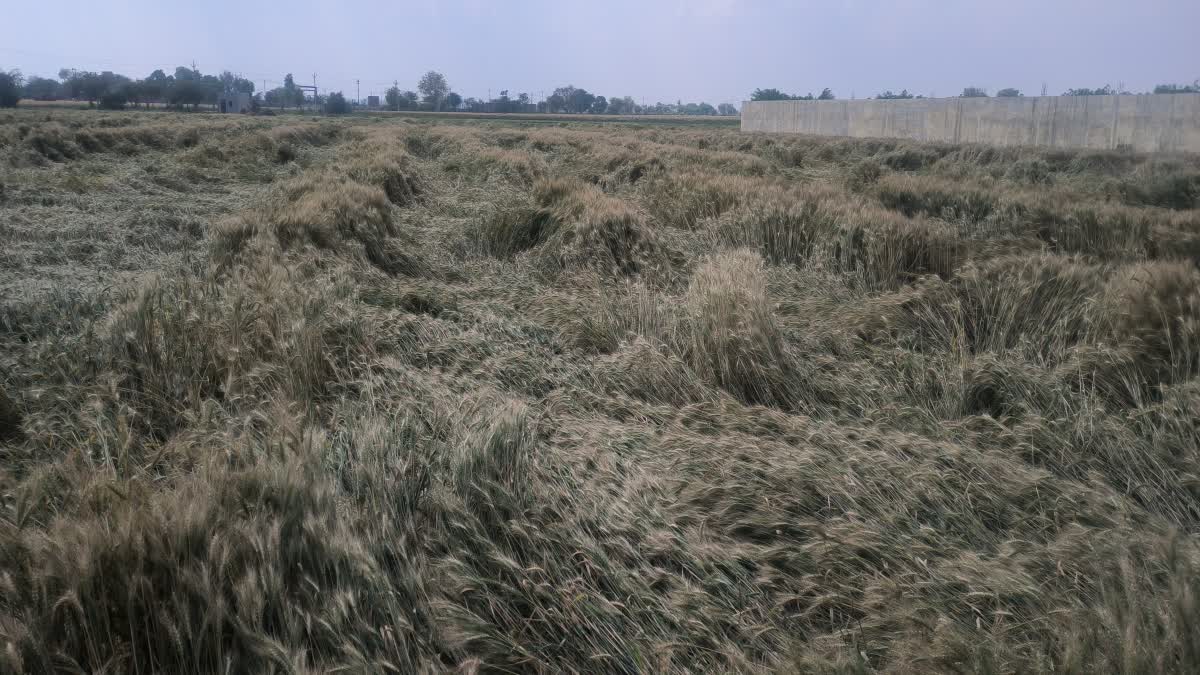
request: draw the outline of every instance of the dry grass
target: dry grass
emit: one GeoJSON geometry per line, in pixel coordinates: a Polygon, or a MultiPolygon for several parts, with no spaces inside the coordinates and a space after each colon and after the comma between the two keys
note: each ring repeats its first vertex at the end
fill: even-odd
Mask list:
{"type": "Polygon", "coordinates": [[[0,670],[7,672],[1180,672],[1200,670],[1200,434],[1200,215],[1195,204],[1196,158],[740,134],[720,129],[383,118],[330,121],[32,109],[0,116],[0,504],[0,670]]]}

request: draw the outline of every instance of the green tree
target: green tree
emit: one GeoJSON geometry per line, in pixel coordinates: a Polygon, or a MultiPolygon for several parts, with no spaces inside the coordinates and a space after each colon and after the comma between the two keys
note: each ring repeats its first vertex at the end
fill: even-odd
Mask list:
{"type": "Polygon", "coordinates": [[[94,72],[87,71],[76,73],[79,83],[79,91],[83,98],[92,103],[96,101],[106,90],[107,86],[102,75],[94,72]]]}
{"type": "Polygon", "coordinates": [[[446,107],[450,110],[457,110],[463,103],[462,95],[452,91],[446,94],[445,101],[446,107]]]}
{"type": "Polygon", "coordinates": [[[140,87],[142,96],[145,101],[155,101],[160,102],[165,101],[169,90],[174,81],[171,77],[167,76],[162,69],[157,69],[140,82],[140,87]]]}
{"type": "Polygon", "coordinates": [[[737,108],[733,105],[729,103],[720,103],[717,108],[719,115],[726,116],[734,116],[738,114],[737,108]]]}
{"type": "Polygon", "coordinates": [[[997,97],[1020,97],[1024,95],[1017,89],[1015,88],[1005,88],[999,90],[996,94],[997,97]]]}
{"type": "Polygon", "coordinates": [[[116,85],[105,91],[99,98],[99,107],[103,109],[112,110],[123,110],[129,101],[129,90],[126,86],[120,85],[116,85]]]}
{"type": "Polygon", "coordinates": [[[296,86],[294,79],[290,72],[285,75],[283,88],[284,92],[283,103],[284,106],[291,105],[298,107],[304,105],[304,91],[296,86]]]}
{"type": "Polygon", "coordinates": [[[1154,94],[1170,94],[1193,93],[1200,93],[1200,79],[1198,79],[1190,85],[1166,84],[1162,84],[1156,85],[1153,91],[1154,94]]]}
{"type": "Polygon", "coordinates": [[[1069,89],[1064,94],[1064,96],[1092,96],[1111,95],[1115,93],[1110,85],[1106,85],[1102,87],[1094,89],[1084,88],[1069,89]]]}
{"type": "Polygon", "coordinates": [[[351,112],[351,107],[341,91],[329,94],[325,102],[324,108],[326,113],[336,115],[347,114],[351,112]]]}
{"type": "Polygon", "coordinates": [[[12,108],[17,106],[21,97],[23,78],[20,71],[15,69],[7,71],[0,71],[0,107],[5,107],[12,108]]]}
{"type": "Polygon", "coordinates": [[[977,87],[965,87],[959,97],[965,98],[988,97],[988,95],[985,89],[977,87]]]}
{"type": "Polygon", "coordinates": [[[627,115],[635,113],[637,107],[633,98],[628,96],[614,98],[608,101],[607,113],[617,115],[627,115]]]}
{"type": "Polygon", "coordinates": [[[235,75],[227,70],[221,73],[218,77],[221,84],[222,92],[229,93],[242,93],[253,94],[255,90],[253,82],[245,78],[235,75]]]}
{"type": "Polygon", "coordinates": [[[876,99],[886,100],[897,99],[910,99],[914,98],[914,95],[909,93],[905,88],[899,94],[891,92],[893,91],[888,90],[876,96],[876,99]]]}
{"type": "Polygon", "coordinates": [[[589,110],[590,113],[595,114],[606,114],[609,104],[605,96],[596,96],[589,110]]]}
{"type": "Polygon", "coordinates": [[[751,95],[751,101],[768,101],[791,100],[791,96],[775,88],[765,89],[758,88],[751,95]]]}
{"type": "Polygon", "coordinates": [[[833,92],[830,88],[824,88],[821,93],[817,98],[817,100],[833,100],[836,98],[833,92]]]}
{"type": "Polygon", "coordinates": [[[60,91],[60,85],[58,81],[53,79],[34,76],[28,79],[24,86],[24,97],[29,99],[38,100],[53,100],[58,98],[60,91]]]}
{"type": "Polygon", "coordinates": [[[424,101],[435,110],[440,110],[445,99],[450,90],[447,80],[442,74],[435,71],[429,71],[421,77],[418,83],[418,89],[424,97],[424,101]]]}

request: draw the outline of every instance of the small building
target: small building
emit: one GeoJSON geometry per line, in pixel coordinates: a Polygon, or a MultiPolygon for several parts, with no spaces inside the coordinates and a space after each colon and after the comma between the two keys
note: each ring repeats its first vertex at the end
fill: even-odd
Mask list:
{"type": "Polygon", "coordinates": [[[379,108],[381,103],[379,95],[369,95],[367,99],[367,106],[370,108],[379,108]]]}
{"type": "Polygon", "coordinates": [[[252,112],[251,94],[243,92],[228,92],[220,95],[218,102],[218,111],[222,113],[247,113],[252,112]]]}

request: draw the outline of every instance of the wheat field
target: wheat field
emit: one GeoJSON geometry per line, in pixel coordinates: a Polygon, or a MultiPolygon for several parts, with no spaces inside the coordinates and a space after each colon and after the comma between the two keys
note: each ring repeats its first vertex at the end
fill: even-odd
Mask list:
{"type": "Polygon", "coordinates": [[[721,128],[366,117],[343,119],[31,109],[0,116],[0,671],[105,673],[760,672],[851,673],[1198,672],[1200,659],[1200,158],[745,134],[721,128]]]}

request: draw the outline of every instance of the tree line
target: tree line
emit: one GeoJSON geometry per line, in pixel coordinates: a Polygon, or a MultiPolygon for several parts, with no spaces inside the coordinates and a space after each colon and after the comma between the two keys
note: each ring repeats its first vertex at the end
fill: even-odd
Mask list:
{"type": "MultiPolygon", "coordinates": [[[[158,68],[144,78],[136,79],[109,71],[98,72],[64,68],[59,71],[57,79],[36,76],[24,78],[18,70],[0,71],[0,107],[15,107],[22,98],[36,100],[82,100],[106,109],[120,109],[130,106],[158,104],[184,109],[216,104],[221,94],[244,93],[253,96],[253,105],[282,108],[317,105],[332,113],[348,112],[355,106],[338,91],[321,98],[295,83],[292,73],[285,74],[282,86],[257,93],[253,82],[227,70],[217,75],[203,74],[197,69],[179,65],[171,75],[158,68]]],[[[431,70],[421,77],[414,91],[393,86],[386,91],[383,103],[388,110],[464,111],[468,112],[639,115],[738,115],[737,107],[727,102],[714,106],[706,102],[639,104],[630,96],[608,98],[573,85],[560,86],[542,100],[535,102],[527,91],[510,95],[510,90],[500,90],[498,98],[465,98],[451,88],[444,74],[431,70]]],[[[752,101],[835,100],[833,89],[825,88],[818,94],[788,94],[776,88],[757,88],[750,97],[752,101]]],[[[1108,85],[1096,88],[1072,88],[1063,93],[1067,96],[1130,94],[1122,88],[1108,85]]],[[[1200,93],[1200,78],[1191,84],[1159,84],[1152,90],[1154,94],[1200,93]]],[[[880,100],[925,98],[903,88],[898,94],[889,89],[872,97],[880,100]]],[[[984,87],[964,87],[961,98],[991,97],[984,87]]],[[[1025,95],[1015,87],[996,90],[995,97],[1020,97],[1025,95]]]]}
{"type": "MultiPolygon", "coordinates": [[[[120,109],[130,106],[165,105],[183,109],[216,104],[221,94],[239,92],[252,95],[254,107],[284,108],[317,105],[332,113],[349,112],[355,106],[338,91],[318,97],[296,83],[291,73],[285,75],[281,86],[257,93],[252,81],[227,71],[217,75],[203,74],[197,69],[179,65],[172,75],[157,69],[144,78],[137,79],[107,71],[97,72],[63,68],[56,79],[36,76],[24,78],[19,71],[0,71],[0,106],[14,107],[22,98],[41,101],[60,100],[80,100],[107,109],[120,109]]],[[[737,115],[737,108],[731,104],[687,103],[681,101],[641,106],[630,96],[608,98],[571,85],[559,87],[543,100],[537,102],[526,92],[511,94],[509,90],[500,90],[499,96],[487,99],[467,98],[452,90],[444,74],[430,70],[416,82],[416,90],[403,90],[397,85],[386,90],[382,104],[388,110],[462,111],[466,112],[600,114],[623,115],[646,114],[699,115],[737,115]]]]}
{"type": "Polygon", "coordinates": [[[98,72],[64,68],[59,71],[57,79],[34,76],[24,80],[18,70],[6,73],[6,82],[0,82],[0,89],[15,88],[17,97],[35,100],[80,100],[109,109],[120,109],[130,105],[148,105],[155,103],[191,108],[204,104],[216,104],[218,97],[224,92],[242,92],[254,94],[253,82],[227,71],[214,75],[206,75],[195,69],[180,65],[170,76],[160,68],[140,80],[108,71],[98,72]]]}
{"type": "MultiPolygon", "coordinates": [[[[811,92],[806,95],[789,95],[776,88],[757,88],[751,95],[751,101],[818,100],[832,100],[836,98],[830,88],[823,89],[820,95],[814,97],[811,92]]],[[[1127,94],[1133,93],[1120,87],[1115,88],[1109,85],[1097,88],[1071,88],[1064,92],[1063,96],[1081,96],[1127,94]]],[[[1152,92],[1144,93],[1163,94],[1200,93],[1200,78],[1190,85],[1170,84],[1156,85],[1152,92]]],[[[907,99],[922,99],[926,96],[911,93],[906,89],[902,89],[898,94],[888,89],[871,98],[882,100],[907,99]]],[[[970,86],[963,89],[959,97],[967,98],[991,97],[986,88],[970,86]]],[[[1003,88],[996,91],[994,97],[1021,97],[1025,95],[1017,88],[1003,88]]]]}
{"type": "Polygon", "coordinates": [[[706,115],[737,115],[737,108],[726,102],[715,106],[706,102],[692,103],[677,102],[673,104],[659,102],[652,105],[640,105],[630,96],[609,98],[572,85],[555,88],[549,96],[538,102],[527,92],[514,93],[506,89],[500,90],[498,96],[487,99],[464,97],[451,89],[444,76],[431,70],[418,81],[417,91],[401,90],[396,86],[388,89],[383,102],[389,110],[420,110],[507,113],[536,113],[622,115],[647,114],[706,115]]]}

